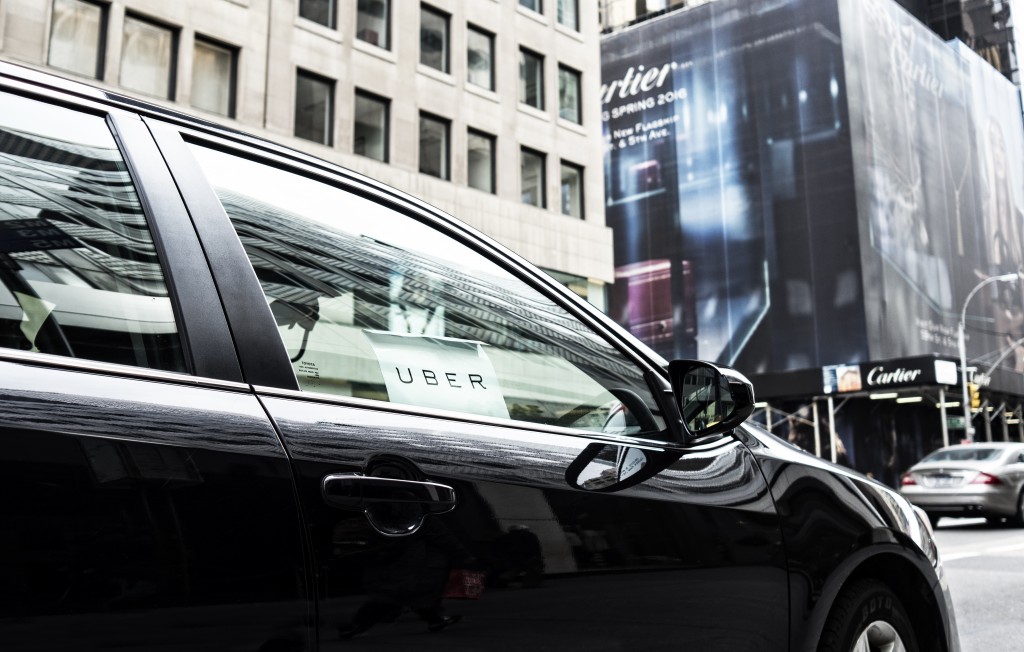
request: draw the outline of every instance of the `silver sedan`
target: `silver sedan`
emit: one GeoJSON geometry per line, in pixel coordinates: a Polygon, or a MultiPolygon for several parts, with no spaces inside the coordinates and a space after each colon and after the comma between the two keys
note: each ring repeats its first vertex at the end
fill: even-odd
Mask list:
{"type": "Polygon", "coordinates": [[[976,443],[945,447],[935,451],[910,468],[902,477],[900,492],[914,504],[926,511],[933,525],[942,517],[985,517],[991,522],[998,522],[1007,517],[1018,527],[1024,527],[1024,443],[976,443]]]}

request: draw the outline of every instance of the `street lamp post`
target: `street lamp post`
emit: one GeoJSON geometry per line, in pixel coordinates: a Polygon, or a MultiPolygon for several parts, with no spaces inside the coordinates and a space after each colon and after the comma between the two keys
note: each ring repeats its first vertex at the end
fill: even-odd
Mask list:
{"type": "Polygon", "coordinates": [[[965,334],[965,323],[968,304],[975,294],[985,286],[995,282],[1009,282],[1024,278],[1024,274],[1016,272],[986,278],[976,285],[967,296],[962,307],[958,329],[958,343],[962,383],[962,403],[965,419],[965,438],[969,443],[973,443],[974,430],[972,420],[972,410],[968,393],[965,334]]]}

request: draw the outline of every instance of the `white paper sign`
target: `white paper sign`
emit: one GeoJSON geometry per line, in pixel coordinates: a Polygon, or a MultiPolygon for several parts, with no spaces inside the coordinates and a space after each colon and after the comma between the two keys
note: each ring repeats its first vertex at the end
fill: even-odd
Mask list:
{"type": "Polygon", "coordinates": [[[443,337],[399,334],[368,330],[364,332],[375,352],[391,402],[456,411],[486,416],[509,418],[508,410],[493,366],[480,342],[443,337]]]}

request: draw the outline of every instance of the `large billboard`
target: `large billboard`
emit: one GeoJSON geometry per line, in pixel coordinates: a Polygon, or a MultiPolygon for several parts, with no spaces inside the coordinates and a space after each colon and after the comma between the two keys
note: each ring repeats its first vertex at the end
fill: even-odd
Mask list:
{"type": "MultiPolygon", "coordinates": [[[[892,0],[723,0],[650,20],[604,38],[603,113],[606,144],[606,217],[615,232],[616,283],[610,308],[618,321],[667,357],[697,357],[732,364],[756,374],[935,353],[955,357],[958,316],[968,294],[981,280],[1023,268],[1024,135],[1017,89],[965,46],[945,43],[892,0]]],[[[1024,334],[1024,283],[994,283],[972,299],[967,310],[968,356],[982,371],[997,361],[1008,371],[1024,371],[1024,348],[1015,350],[1024,334]]],[[[993,385],[1018,392],[1023,375],[996,372],[993,385]]]]}

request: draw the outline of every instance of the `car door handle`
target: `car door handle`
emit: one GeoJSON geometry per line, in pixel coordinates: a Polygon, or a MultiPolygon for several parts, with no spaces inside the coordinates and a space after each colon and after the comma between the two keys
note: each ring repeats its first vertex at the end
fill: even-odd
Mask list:
{"type": "Polygon", "coordinates": [[[329,505],[337,508],[364,511],[375,504],[421,504],[429,514],[442,514],[452,510],[456,504],[455,490],[450,486],[435,482],[385,478],[354,473],[352,474],[329,474],[323,478],[322,493],[325,500],[329,505]]]}

